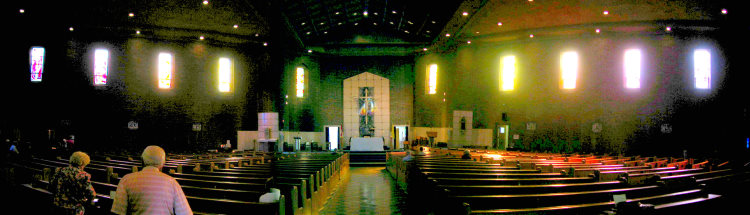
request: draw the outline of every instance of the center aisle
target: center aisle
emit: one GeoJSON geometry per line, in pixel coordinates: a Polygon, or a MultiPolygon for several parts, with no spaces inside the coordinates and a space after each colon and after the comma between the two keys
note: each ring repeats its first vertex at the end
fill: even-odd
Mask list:
{"type": "Polygon", "coordinates": [[[348,177],[348,179],[344,179],[322,209],[320,214],[405,214],[406,202],[406,194],[397,186],[395,182],[389,175],[384,167],[351,167],[347,175],[341,177],[348,177]]]}

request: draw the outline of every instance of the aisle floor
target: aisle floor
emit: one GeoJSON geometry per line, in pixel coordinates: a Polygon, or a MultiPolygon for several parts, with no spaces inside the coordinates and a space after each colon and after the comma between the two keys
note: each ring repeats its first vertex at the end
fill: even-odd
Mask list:
{"type": "Polygon", "coordinates": [[[384,167],[351,167],[348,173],[350,177],[344,179],[322,209],[320,214],[400,214],[404,213],[406,195],[397,185],[395,181],[389,175],[384,167]]]}

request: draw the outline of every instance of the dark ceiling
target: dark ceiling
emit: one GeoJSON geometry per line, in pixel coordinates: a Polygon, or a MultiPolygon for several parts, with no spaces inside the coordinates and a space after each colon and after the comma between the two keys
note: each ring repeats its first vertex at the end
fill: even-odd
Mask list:
{"type": "Polygon", "coordinates": [[[290,25],[299,37],[305,44],[362,42],[377,43],[392,43],[396,42],[417,43],[430,43],[436,36],[441,31],[463,0],[438,1],[432,0],[284,0],[281,8],[290,25]],[[363,38],[354,38],[354,34],[370,36],[363,38]]]}
{"type": "Polygon", "coordinates": [[[520,39],[534,33],[539,37],[565,34],[572,35],[589,34],[599,28],[603,33],[623,31],[654,31],[674,22],[699,21],[699,27],[706,27],[701,23],[726,20],[733,16],[745,17],[737,3],[729,0],[602,0],[593,1],[565,0],[548,1],[538,0],[450,0],[446,1],[428,0],[211,0],[204,4],[204,0],[83,0],[62,2],[44,1],[11,1],[3,14],[11,20],[10,29],[17,29],[40,38],[72,34],[83,35],[98,35],[105,33],[127,37],[148,37],[164,39],[195,40],[201,36],[207,41],[241,44],[251,43],[260,44],[270,41],[298,43],[303,47],[336,44],[383,44],[428,47],[465,43],[470,40],[487,42],[520,39]],[[721,9],[728,9],[728,14],[723,14],[721,9]],[[291,37],[298,41],[286,41],[291,37]]]}

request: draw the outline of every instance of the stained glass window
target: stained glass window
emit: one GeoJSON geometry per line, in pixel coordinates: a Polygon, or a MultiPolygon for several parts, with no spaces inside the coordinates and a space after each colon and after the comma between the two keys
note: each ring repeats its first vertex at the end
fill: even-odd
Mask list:
{"type": "Polygon", "coordinates": [[[94,85],[107,85],[108,64],[109,58],[109,54],[108,50],[104,49],[95,49],[94,64],[94,85]]]}
{"type": "Polygon", "coordinates": [[[437,64],[432,64],[428,66],[428,85],[427,83],[428,89],[428,94],[436,94],[437,82],[437,74],[438,68],[437,64]]]}
{"type": "Polygon", "coordinates": [[[296,70],[296,96],[301,98],[302,97],[304,96],[305,84],[305,72],[304,68],[300,67],[297,67],[296,70]]]}
{"type": "Polygon", "coordinates": [[[222,92],[230,92],[231,88],[232,76],[232,69],[233,71],[232,63],[231,59],[227,58],[220,58],[219,61],[219,91],[222,92]]]}
{"type": "Polygon", "coordinates": [[[160,53],[158,59],[158,87],[162,89],[170,89],[172,86],[173,71],[174,69],[174,63],[172,54],[166,53],[160,53]]]}
{"type": "Polygon", "coordinates": [[[562,83],[562,89],[576,89],[576,84],[578,68],[578,56],[577,52],[571,51],[569,52],[564,52],[561,56],[562,83]]]}
{"type": "Polygon", "coordinates": [[[694,68],[695,88],[700,89],[711,89],[711,56],[709,51],[705,49],[698,49],[694,51],[694,68]]]}
{"type": "Polygon", "coordinates": [[[41,47],[32,47],[30,53],[30,81],[33,82],[41,82],[42,80],[43,69],[45,58],[45,48],[41,47]]]}

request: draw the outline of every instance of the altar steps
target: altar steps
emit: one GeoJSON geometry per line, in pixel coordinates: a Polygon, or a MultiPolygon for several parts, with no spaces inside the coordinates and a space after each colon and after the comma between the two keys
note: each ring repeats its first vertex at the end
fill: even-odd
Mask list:
{"type": "Polygon", "coordinates": [[[386,162],[386,151],[350,151],[350,166],[385,166],[386,162]]]}

